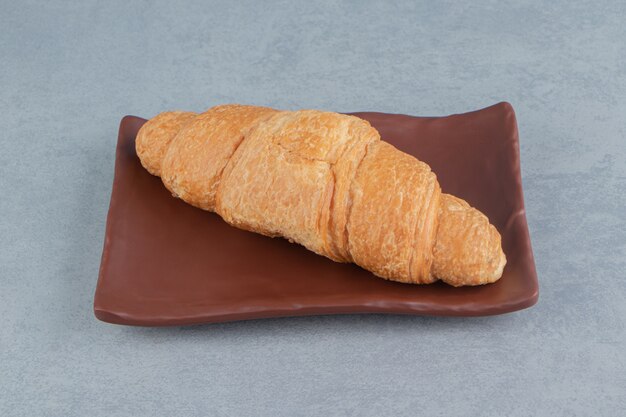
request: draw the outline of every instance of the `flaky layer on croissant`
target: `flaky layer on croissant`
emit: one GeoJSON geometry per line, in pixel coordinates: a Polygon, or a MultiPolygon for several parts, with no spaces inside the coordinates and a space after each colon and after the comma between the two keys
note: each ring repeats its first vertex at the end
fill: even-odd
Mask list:
{"type": "Polygon", "coordinates": [[[493,282],[500,278],[506,261],[499,233],[484,215],[459,198],[442,193],[435,175],[428,165],[382,141],[379,134],[368,122],[357,117],[313,110],[281,111],[263,107],[240,105],[219,105],[201,114],[186,112],[164,112],[149,120],[138,132],[135,148],[142,164],[151,174],[159,176],[173,195],[199,208],[217,213],[232,226],[274,237],[280,236],[338,262],[353,262],[383,278],[408,283],[430,283],[440,279],[453,286],[478,285],[493,282]]]}

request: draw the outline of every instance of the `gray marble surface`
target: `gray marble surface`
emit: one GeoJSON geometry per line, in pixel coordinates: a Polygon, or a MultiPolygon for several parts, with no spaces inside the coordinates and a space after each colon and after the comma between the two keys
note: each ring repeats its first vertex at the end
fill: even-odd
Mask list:
{"type": "Polygon", "coordinates": [[[319,2],[119,2],[0,2],[0,416],[310,416],[456,415],[473,416],[618,416],[626,409],[626,29],[626,3],[619,1],[503,2],[319,2]],[[125,113],[149,117],[164,109],[202,110],[217,103],[240,102],[287,108],[316,108],[344,111],[370,110],[425,115],[443,115],[477,109],[504,100],[513,104],[518,116],[525,197],[540,283],[540,301],[534,308],[502,316],[472,319],[362,315],[276,319],[178,328],[133,328],[97,322],[91,311],[111,187],[118,122],[125,113]]]}

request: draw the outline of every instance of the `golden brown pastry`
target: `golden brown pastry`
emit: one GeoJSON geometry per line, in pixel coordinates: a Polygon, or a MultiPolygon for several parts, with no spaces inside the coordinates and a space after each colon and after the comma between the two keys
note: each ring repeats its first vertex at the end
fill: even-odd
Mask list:
{"type": "Polygon", "coordinates": [[[442,193],[435,175],[428,165],[382,141],[378,133],[368,122],[357,117],[313,110],[281,111],[263,107],[239,105],[220,105],[200,114],[185,112],[165,112],[148,121],[137,134],[136,149],[142,164],[151,173],[159,176],[172,194],[197,207],[217,213],[231,225],[269,236],[280,236],[336,261],[353,262],[383,278],[408,283],[430,283],[440,279],[453,286],[478,285],[493,282],[500,278],[506,261],[499,233],[484,215],[459,198],[442,193]]]}

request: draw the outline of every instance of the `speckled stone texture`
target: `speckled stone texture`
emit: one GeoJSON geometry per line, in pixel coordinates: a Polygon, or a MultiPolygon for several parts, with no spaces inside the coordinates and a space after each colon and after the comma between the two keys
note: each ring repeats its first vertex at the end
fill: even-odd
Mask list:
{"type": "Polygon", "coordinates": [[[626,3],[619,1],[570,2],[561,0],[552,2],[383,2],[154,2],[0,2],[0,415],[5,416],[315,416],[454,416],[618,416],[626,410],[626,24],[626,3]],[[517,111],[526,204],[540,282],[540,301],[533,309],[502,316],[471,319],[364,315],[276,319],[181,328],[133,328],[108,325],[94,319],[92,307],[111,186],[118,122],[125,113],[149,117],[164,109],[202,110],[217,103],[242,102],[289,109],[316,108],[344,111],[368,110],[425,115],[443,115],[477,109],[506,99],[517,111]]]}

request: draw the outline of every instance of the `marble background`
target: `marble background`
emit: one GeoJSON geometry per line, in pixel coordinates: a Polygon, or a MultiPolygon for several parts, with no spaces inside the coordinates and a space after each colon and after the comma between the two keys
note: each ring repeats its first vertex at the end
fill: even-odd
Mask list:
{"type": "Polygon", "coordinates": [[[0,415],[5,416],[302,416],[462,415],[467,416],[589,415],[618,416],[626,407],[626,26],[626,3],[618,1],[561,1],[386,2],[362,1],[340,2],[116,1],[16,2],[0,0],[0,373],[0,415]],[[361,315],[277,319],[177,328],[135,328],[110,325],[96,320],[91,311],[113,174],[114,152],[119,120],[126,114],[150,117],[164,109],[202,110],[217,103],[238,102],[280,107],[443,115],[474,110],[505,100],[513,104],[518,117],[525,198],[540,283],[540,302],[531,309],[502,316],[471,319],[361,315]]]}

